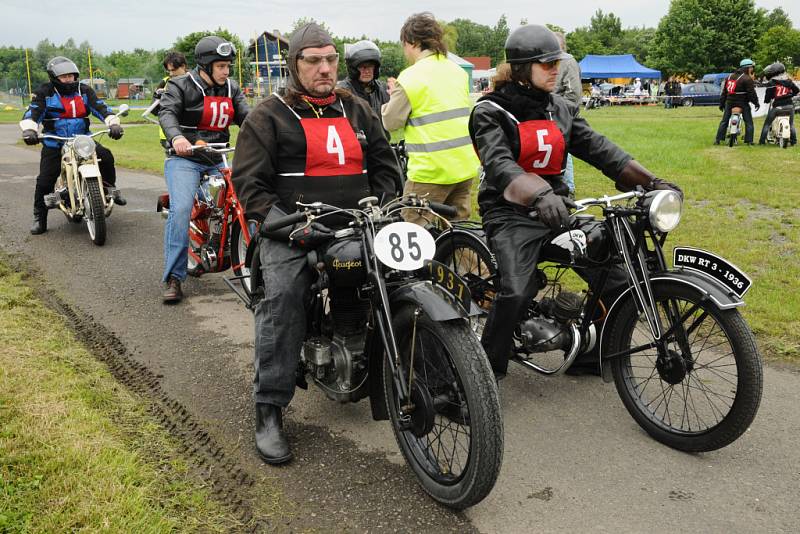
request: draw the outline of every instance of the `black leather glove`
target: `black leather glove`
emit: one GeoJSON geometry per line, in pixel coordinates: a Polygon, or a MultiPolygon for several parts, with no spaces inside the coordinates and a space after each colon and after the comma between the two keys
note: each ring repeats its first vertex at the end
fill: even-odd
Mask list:
{"type": "Polygon", "coordinates": [[[27,129],[22,132],[22,137],[26,145],[35,145],[39,142],[38,131],[31,129],[27,129]]]}
{"type": "Polygon", "coordinates": [[[291,232],[290,237],[291,241],[298,246],[305,249],[313,249],[325,243],[334,237],[334,233],[331,229],[320,223],[316,222],[312,222],[309,226],[301,226],[291,232]]]}
{"type": "Polygon", "coordinates": [[[536,199],[532,202],[532,207],[537,213],[541,221],[553,230],[566,229],[569,225],[569,213],[567,205],[576,206],[568,197],[563,197],[554,193],[552,189],[548,186],[538,192],[536,199]]]}
{"type": "Polygon", "coordinates": [[[756,112],[757,111],[760,109],[760,104],[755,104],[754,108],[756,112]]]}
{"type": "Polygon", "coordinates": [[[123,128],[118,124],[112,124],[109,128],[109,137],[112,139],[117,140],[121,139],[124,133],[123,128]]]}
{"type": "Polygon", "coordinates": [[[671,190],[677,192],[683,201],[684,195],[682,189],[677,185],[673,183],[663,180],[659,178],[653,178],[649,184],[643,187],[645,191],[666,190],[671,190]]]}
{"type": "Polygon", "coordinates": [[[725,106],[723,105],[719,105],[718,108],[719,110],[724,112],[725,106]]]}

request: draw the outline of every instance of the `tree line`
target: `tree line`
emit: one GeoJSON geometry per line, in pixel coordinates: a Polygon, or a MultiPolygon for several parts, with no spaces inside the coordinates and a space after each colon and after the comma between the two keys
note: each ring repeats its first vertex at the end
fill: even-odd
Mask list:
{"type": "MultiPolygon", "coordinates": [[[[800,66],[800,30],[796,29],[787,13],[780,6],[770,11],[755,6],[754,0],[672,0],[669,10],[656,27],[623,27],[622,22],[614,13],[598,10],[591,16],[589,24],[567,32],[555,25],[547,24],[551,29],[565,33],[568,51],[579,60],[588,54],[633,54],[639,62],[668,76],[674,74],[697,77],[705,73],[731,71],[743,57],[752,57],[760,68],[775,61],[783,61],[790,68],[800,66]]],[[[490,56],[493,66],[503,61],[503,44],[511,30],[504,14],[493,26],[482,24],[463,18],[441,22],[445,30],[445,40],[450,50],[461,56],[490,56]]],[[[92,53],[92,77],[103,78],[112,83],[121,78],[145,78],[154,82],[165,75],[161,62],[168,49],[152,50],[137,48],[132,51],[115,51],[108,54],[92,53]]],[[[72,38],[59,46],[46,38],[28,52],[31,66],[30,74],[34,87],[47,80],[45,64],[53,56],[64,55],[76,62],[83,77],[88,77],[90,44],[85,41],[77,45],[72,38]]],[[[10,86],[26,88],[25,49],[17,47],[0,47],[0,80],[5,80],[6,90],[10,86]]],[[[232,41],[241,53],[252,44],[222,28],[211,31],[197,32],[177,38],[170,49],[183,51],[192,67],[194,45],[204,35],[216,33],[232,41]]],[[[382,52],[382,73],[384,77],[395,76],[406,66],[399,41],[375,40],[382,52]]],[[[339,36],[331,31],[340,53],[344,54],[344,44],[368,37],[339,36]]],[[[285,34],[287,38],[299,26],[314,19],[300,17],[285,34]]],[[[249,82],[252,75],[249,65],[242,64],[243,83],[249,82]]],[[[340,61],[340,76],[346,73],[345,63],[340,61]]],[[[232,75],[238,79],[238,67],[232,75]]],[[[519,25],[529,23],[524,18],[519,25]]]]}

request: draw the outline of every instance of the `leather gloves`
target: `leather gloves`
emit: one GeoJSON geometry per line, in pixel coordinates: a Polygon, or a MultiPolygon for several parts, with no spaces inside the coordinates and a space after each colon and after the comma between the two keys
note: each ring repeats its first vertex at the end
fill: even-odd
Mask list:
{"type": "Polygon", "coordinates": [[[682,189],[678,185],[664,180],[659,178],[653,178],[649,184],[643,186],[645,191],[664,190],[671,190],[677,192],[683,201],[684,195],[682,189]]]}
{"type": "Polygon", "coordinates": [[[718,108],[720,111],[724,111],[725,110],[725,106],[723,105],[719,105],[718,108]]]}
{"type": "Polygon", "coordinates": [[[27,129],[22,132],[22,137],[26,145],[35,145],[39,142],[38,131],[31,129],[27,129]]]}
{"type": "Polygon", "coordinates": [[[569,212],[567,207],[576,207],[575,203],[567,197],[563,197],[555,194],[550,186],[548,186],[539,190],[532,204],[532,208],[536,211],[541,221],[553,230],[566,229],[569,227],[569,212]]]}
{"type": "Polygon", "coordinates": [[[293,231],[290,235],[290,240],[302,248],[307,249],[313,249],[325,243],[334,237],[334,233],[331,229],[320,223],[313,221],[310,225],[301,227],[293,231]]]}
{"type": "Polygon", "coordinates": [[[122,127],[118,124],[113,124],[109,126],[109,137],[112,139],[117,140],[122,138],[124,132],[122,127]]]}

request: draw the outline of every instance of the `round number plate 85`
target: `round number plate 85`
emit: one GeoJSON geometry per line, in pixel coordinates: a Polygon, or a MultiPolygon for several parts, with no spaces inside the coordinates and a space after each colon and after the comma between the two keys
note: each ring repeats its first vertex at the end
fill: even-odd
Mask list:
{"type": "Polygon", "coordinates": [[[421,268],[426,260],[433,259],[436,247],[433,236],[423,227],[413,223],[403,222],[395,222],[381,229],[375,237],[374,246],[377,257],[383,264],[391,268],[406,271],[412,271],[421,268]]]}

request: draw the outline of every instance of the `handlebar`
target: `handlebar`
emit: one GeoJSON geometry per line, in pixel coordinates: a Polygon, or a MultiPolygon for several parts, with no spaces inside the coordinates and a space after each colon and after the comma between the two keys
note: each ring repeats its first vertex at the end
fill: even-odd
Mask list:
{"type": "MultiPolygon", "coordinates": [[[[65,137],[58,136],[51,134],[42,134],[38,135],[38,139],[52,139],[62,141],[69,141],[73,140],[79,136],[65,137]]],[[[103,130],[89,134],[79,134],[81,135],[85,135],[92,138],[109,132],[111,130],[107,129],[103,130]]]]}
{"type": "Polygon", "coordinates": [[[455,217],[457,213],[457,209],[451,206],[439,203],[433,202],[429,202],[429,206],[431,210],[438,214],[448,218],[455,217]]]}
{"type": "MultiPolygon", "coordinates": [[[[228,143],[207,143],[209,144],[197,145],[191,145],[192,152],[209,152],[219,154],[227,154],[235,151],[235,147],[230,147],[228,143]]],[[[173,147],[166,150],[168,155],[177,155],[173,147]]]]}
{"type": "Polygon", "coordinates": [[[292,214],[287,215],[274,220],[262,223],[259,231],[260,235],[265,237],[270,233],[295,224],[302,221],[306,220],[307,217],[306,212],[299,211],[292,214]]]}

